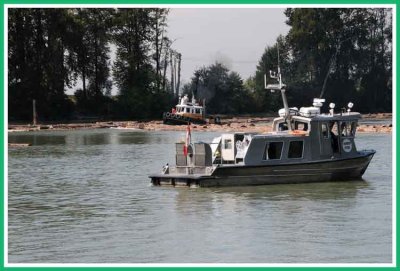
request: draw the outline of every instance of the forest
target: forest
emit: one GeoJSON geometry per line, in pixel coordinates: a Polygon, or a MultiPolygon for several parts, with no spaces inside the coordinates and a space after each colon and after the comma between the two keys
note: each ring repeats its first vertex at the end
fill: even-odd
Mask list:
{"type": "Polygon", "coordinates": [[[248,114],[271,113],[282,107],[281,96],[264,90],[264,76],[280,64],[284,81],[287,85],[288,102],[292,106],[302,106],[311,104],[313,98],[320,97],[336,103],[341,108],[351,101],[356,105],[354,109],[363,113],[392,112],[392,9],[376,8],[289,8],[285,10],[286,24],[291,28],[286,35],[279,36],[274,44],[268,44],[254,67],[254,75],[244,79],[236,71],[231,71],[220,62],[205,66],[195,71],[189,83],[181,85],[181,61],[185,56],[173,49],[173,41],[168,36],[168,9],[160,8],[109,9],[79,8],[9,8],[8,13],[8,112],[10,121],[32,121],[32,101],[35,100],[37,114],[40,121],[64,121],[89,118],[106,120],[119,119],[160,119],[163,111],[169,111],[176,103],[181,93],[194,94],[197,99],[206,99],[208,114],[248,114]],[[66,95],[69,89],[75,89],[74,95],[66,95]],[[115,60],[111,60],[111,50],[115,50],[115,60]],[[114,96],[110,90],[114,88],[118,91],[114,96]]]}

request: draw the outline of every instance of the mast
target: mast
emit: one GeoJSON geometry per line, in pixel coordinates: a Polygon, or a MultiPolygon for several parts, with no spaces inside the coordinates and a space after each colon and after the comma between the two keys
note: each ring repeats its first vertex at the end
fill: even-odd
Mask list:
{"type": "Polygon", "coordinates": [[[264,85],[265,89],[271,90],[271,92],[275,92],[275,90],[279,90],[281,93],[282,98],[285,111],[285,119],[289,130],[292,130],[290,119],[291,120],[289,109],[289,108],[286,96],[286,85],[282,83],[282,78],[280,66],[279,49],[279,45],[278,48],[278,71],[274,72],[270,70],[270,78],[278,80],[278,84],[268,84],[267,86],[266,80],[267,82],[266,74],[264,74],[264,85]]]}

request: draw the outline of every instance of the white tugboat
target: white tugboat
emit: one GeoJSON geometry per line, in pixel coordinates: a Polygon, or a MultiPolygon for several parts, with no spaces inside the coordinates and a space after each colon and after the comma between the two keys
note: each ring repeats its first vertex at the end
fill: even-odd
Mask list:
{"type": "Polygon", "coordinates": [[[350,102],[346,112],[334,113],[334,103],[330,104],[330,112],[324,114],[320,112],[325,99],[314,99],[312,107],[289,108],[285,93],[285,86],[282,82],[279,66],[278,73],[270,73],[271,78],[277,79],[278,84],[264,86],[272,91],[277,90],[281,92],[284,106],[279,112],[279,117],[273,120],[273,131],[267,134],[253,134],[239,133],[223,134],[215,139],[210,143],[190,143],[190,127],[188,127],[188,135],[185,143],[176,143],[175,166],[166,166],[161,173],[150,175],[152,185],[193,186],[207,187],[214,186],[236,186],[337,181],[345,181],[361,178],[368,166],[375,152],[374,150],[357,150],[355,140],[357,123],[361,117],[360,113],[350,111],[354,105],[350,102]]]}
{"type": "Polygon", "coordinates": [[[204,100],[201,106],[196,100],[192,94],[192,101],[189,101],[188,95],[182,96],[184,97],[179,97],[179,101],[175,108],[170,112],[163,112],[163,120],[164,124],[186,124],[190,123],[201,124],[206,124],[204,100]]]}

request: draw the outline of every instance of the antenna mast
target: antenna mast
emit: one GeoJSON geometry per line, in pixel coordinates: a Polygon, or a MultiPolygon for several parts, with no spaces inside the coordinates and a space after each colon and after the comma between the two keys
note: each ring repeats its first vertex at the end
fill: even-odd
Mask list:
{"type": "Polygon", "coordinates": [[[277,50],[278,64],[278,68],[279,82],[281,86],[281,80],[282,82],[281,77],[280,65],[280,61],[279,46],[279,42],[277,45],[277,50]]]}
{"type": "Polygon", "coordinates": [[[284,107],[285,111],[285,118],[288,125],[289,130],[291,130],[290,117],[289,108],[285,92],[286,90],[286,85],[282,83],[282,78],[280,66],[279,45],[278,43],[277,47],[278,55],[278,72],[269,71],[270,74],[270,78],[278,80],[278,84],[268,84],[267,86],[266,80],[267,82],[266,74],[264,74],[264,85],[265,89],[268,89],[272,91],[270,92],[275,92],[275,90],[279,90],[281,93],[284,107]]]}

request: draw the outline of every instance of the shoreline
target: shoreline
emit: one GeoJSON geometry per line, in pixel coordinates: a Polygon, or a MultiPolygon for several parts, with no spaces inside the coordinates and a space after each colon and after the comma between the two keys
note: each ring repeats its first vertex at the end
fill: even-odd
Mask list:
{"type": "MultiPolygon", "coordinates": [[[[133,130],[158,131],[186,131],[186,125],[169,125],[163,124],[162,120],[154,120],[150,121],[108,121],[80,123],[39,124],[35,126],[30,124],[8,124],[8,132],[21,132],[40,131],[44,130],[49,131],[79,130],[90,129],[110,129],[133,130]]],[[[211,132],[238,132],[261,133],[272,132],[272,120],[276,117],[255,117],[239,116],[227,119],[223,119],[221,125],[213,124],[191,124],[192,131],[211,132]]],[[[380,113],[378,114],[364,114],[357,128],[357,132],[364,133],[392,133],[392,113],[380,113]],[[367,122],[367,124],[361,122],[367,122]]]]}

